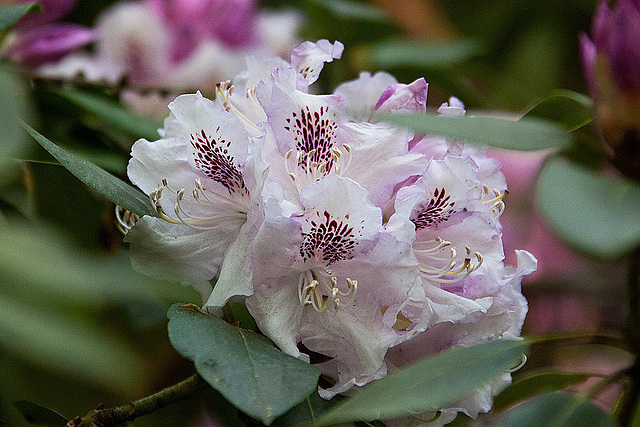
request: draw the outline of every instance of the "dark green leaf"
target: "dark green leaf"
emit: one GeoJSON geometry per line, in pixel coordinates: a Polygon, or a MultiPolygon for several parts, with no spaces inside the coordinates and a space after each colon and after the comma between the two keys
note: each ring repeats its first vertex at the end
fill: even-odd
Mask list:
{"type": "Polygon", "coordinates": [[[232,326],[217,317],[179,308],[179,304],[174,304],[169,311],[169,338],[175,349],[186,358],[193,360],[198,373],[213,387],[225,396],[228,400],[245,413],[260,420],[268,425],[277,417],[283,414],[303,400],[316,389],[319,372],[315,367],[281,352],[262,336],[247,330],[232,326]]]}
{"type": "Polygon", "coordinates": [[[35,12],[39,12],[42,10],[42,6],[36,2],[32,2],[28,3],[23,3],[7,6],[0,6],[0,32],[8,28],[17,22],[20,18],[28,13],[35,12]]]}
{"type": "Polygon", "coordinates": [[[115,203],[141,216],[146,215],[157,216],[157,212],[153,207],[149,199],[143,193],[100,168],[89,162],[72,154],[58,146],[26,124],[22,124],[25,128],[33,137],[40,144],[67,169],[79,179],[115,203]]]}
{"type": "Polygon", "coordinates": [[[68,420],[62,415],[57,412],[50,409],[34,403],[26,401],[18,401],[13,404],[21,413],[28,423],[37,425],[57,427],[64,426],[68,420]]]}
{"type": "Polygon", "coordinates": [[[0,172],[0,184],[10,179],[18,168],[21,164],[12,159],[24,156],[29,140],[28,136],[21,127],[18,119],[29,120],[31,113],[31,106],[27,87],[15,71],[9,66],[5,64],[0,64],[0,130],[0,172]]]}
{"type": "Polygon", "coordinates": [[[548,427],[564,427],[585,426],[612,427],[616,425],[612,418],[608,414],[585,398],[562,393],[549,393],[540,395],[506,412],[499,425],[503,426],[514,427],[537,425],[548,427]]]}
{"type": "Polygon", "coordinates": [[[467,60],[480,52],[478,42],[470,40],[460,40],[448,42],[421,42],[402,40],[393,40],[378,43],[372,46],[369,55],[369,60],[372,67],[385,69],[397,67],[417,67],[425,69],[441,68],[451,66],[467,60]]]}
{"type": "MultiPolygon", "coordinates": [[[[276,427],[301,426],[314,426],[317,419],[328,410],[345,399],[347,399],[341,396],[336,396],[330,400],[326,400],[320,397],[316,391],[285,414],[274,421],[273,426],[276,427]]],[[[353,427],[354,423],[343,423],[335,425],[335,427],[353,427]]]]}
{"type": "Polygon", "coordinates": [[[536,373],[520,379],[509,386],[504,390],[495,398],[493,408],[495,413],[499,413],[519,402],[526,400],[538,394],[545,392],[552,392],[561,390],[565,388],[585,381],[593,376],[592,374],[582,373],[574,373],[545,371],[536,373]]]}
{"type": "Polygon", "coordinates": [[[337,406],[326,414],[318,421],[317,425],[329,425],[341,421],[387,419],[439,409],[473,392],[474,390],[517,365],[528,346],[524,341],[499,340],[469,347],[446,350],[437,355],[394,373],[380,380],[370,383],[343,404],[337,406]]]}
{"type": "Polygon", "coordinates": [[[444,117],[432,114],[386,114],[376,114],[377,119],[401,126],[429,135],[439,135],[460,140],[501,148],[528,151],[532,151],[550,148],[561,148],[567,146],[571,141],[571,136],[564,129],[552,123],[537,119],[523,119],[517,122],[491,117],[444,117]]]}
{"type": "Polygon", "coordinates": [[[586,125],[592,121],[594,116],[593,107],[593,103],[589,97],[579,93],[567,90],[559,90],[554,92],[535,106],[525,114],[524,118],[530,118],[534,117],[553,121],[562,126],[570,132],[574,131],[586,125]]]}
{"type": "Polygon", "coordinates": [[[144,138],[152,141],[159,138],[158,129],[162,127],[162,123],[144,116],[135,113],[129,110],[117,103],[99,96],[68,87],[53,90],[53,92],[69,100],[89,112],[95,115],[106,123],[137,138],[144,138]]]}
{"type": "Polygon", "coordinates": [[[543,214],[555,231],[569,244],[590,255],[606,259],[619,258],[640,244],[640,185],[630,180],[603,175],[558,158],[548,162],[541,172],[537,188],[539,205],[543,214]]]}
{"type": "Polygon", "coordinates": [[[386,18],[384,14],[381,10],[369,5],[357,1],[349,0],[323,0],[316,2],[325,8],[333,15],[338,18],[349,20],[376,21],[386,21],[386,18]]]}
{"type": "MultiPolygon", "coordinates": [[[[304,7],[307,18],[303,31],[306,37],[311,40],[325,38],[332,41],[339,40],[349,47],[361,42],[369,43],[396,35],[400,32],[398,26],[389,20],[381,10],[359,1],[349,0],[304,0],[304,7]]],[[[326,68],[330,70],[334,68],[335,64],[326,68]]]]}

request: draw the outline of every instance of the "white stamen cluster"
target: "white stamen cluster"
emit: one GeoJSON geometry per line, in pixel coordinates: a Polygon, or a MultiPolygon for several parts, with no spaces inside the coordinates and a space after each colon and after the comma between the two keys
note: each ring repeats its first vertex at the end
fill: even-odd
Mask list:
{"type": "Polygon", "coordinates": [[[332,147],[330,152],[332,160],[331,164],[328,169],[326,160],[320,163],[312,160],[316,153],[316,148],[307,153],[300,151],[289,150],[284,156],[285,171],[290,178],[296,185],[299,192],[308,185],[323,178],[328,175],[332,174],[340,176],[347,172],[352,160],[352,149],[349,144],[345,143],[340,147],[332,147]],[[292,167],[290,161],[293,157],[295,165],[292,167]]]}
{"type": "Polygon", "coordinates": [[[323,277],[310,270],[307,270],[299,275],[298,288],[298,297],[301,305],[305,307],[310,305],[316,312],[324,312],[330,305],[337,311],[342,303],[339,296],[351,296],[346,305],[353,303],[357,292],[358,282],[346,277],[347,291],[341,291],[338,286],[338,281],[337,277],[331,275],[331,271],[327,269],[326,273],[331,277],[323,277]]]}

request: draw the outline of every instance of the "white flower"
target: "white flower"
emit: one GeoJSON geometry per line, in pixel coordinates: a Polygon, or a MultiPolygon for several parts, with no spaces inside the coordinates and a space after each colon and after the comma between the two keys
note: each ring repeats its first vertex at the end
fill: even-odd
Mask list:
{"type": "Polygon", "coordinates": [[[301,213],[286,214],[281,207],[282,201],[276,193],[267,198],[265,219],[255,239],[253,248],[254,292],[247,300],[247,306],[263,332],[285,352],[300,357],[299,342],[312,351],[332,359],[318,366],[322,372],[337,380],[331,389],[320,391],[324,397],[330,397],[355,385],[362,385],[385,374],[386,368],[383,359],[387,349],[404,339],[405,331],[394,329],[398,314],[413,288],[420,285],[416,264],[409,245],[383,232],[381,209],[371,204],[366,190],[352,180],[336,176],[331,176],[309,184],[300,193],[301,213]]]}
{"type": "MultiPolygon", "coordinates": [[[[133,147],[129,176],[155,203],[161,218],[144,218],[128,233],[134,265],[146,273],[191,283],[202,289],[214,277],[219,278],[204,307],[214,312],[233,297],[241,297],[263,333],[285,353],[315,362],[325,376],[336,382],[319,393],[326,398],[385,376],[388,368],[393,370],[449,347],[518,336],[527,307],[520,291],[520,279],[535,269],[534,258],[520,250],[518,269],[504,266],[500,216],[505,206],[506,184],[496,161],[486,157],[483,150],[437,137],[425,137],[376,121],[373,111],[426,111],[427,83],[421,78],[405,86],[386,73],[362,74],[358,80],[342,84],[332,95],[309,94],[309,85],[316,80],[324,64],[341,56],[343,45],[322,40],[316,43],[306,42],[292,52],[290,63],[278,58],[248,57],[246,70],[238,75],[233,86],[228,82],[218,84],[216,101],[210,101],[197,94],[178,97],[170,106],[172,114],[166,122],[162,140],[151,143],[141,139],[133,147]]],[[[462,411],[472,416],[490,408],[492,396],[511,378],[507,374],[450,408],[442,409],[441,423],[462,411]]],[[[465,107],[453,97],[439,110],[442,115],[463,116],[465,107]]]]}
{"type": "Polygon", "coordinates": [[[250,210],[250,192],[253,181],[245,178],[251,141],[244,127],[234,115],[225,111],[218,104],[198,95],[182,95],[169,105],[172,115],[166,120],[163,138],[153,142],[142,139],[134,144],[128,170],[129,179],[151,197],[160,217],[143,217],[127,235],[125,239],[131,243],[132,265],[141,271],[160,278],[191,283],[199,289],[207,289],[206,284],[219,272],[226,250],[237,238],[250,210]]]}

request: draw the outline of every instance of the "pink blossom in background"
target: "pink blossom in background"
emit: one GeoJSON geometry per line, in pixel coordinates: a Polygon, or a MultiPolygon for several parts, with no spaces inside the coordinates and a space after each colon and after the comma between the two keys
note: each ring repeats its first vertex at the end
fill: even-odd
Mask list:
{"type": "Polygon", "coordinates": [[[13,61],[33,68],[49,63],[57,62],[72,52],[86,45],[94,40],[95,34],[93,30],[80,25],[68,23],[57,23],[53,22],[65,17],[76,4],[76,0],[41,0],[43,10],[39,13],[31,13],[22,18],[16,25],[16,34],[11,40],[10,45],[7,49],[9,58],[13,61]]]}
{"type": "Polygon", "coordinates": [[[142,95],[137,90],[124,90],[122,100],[140,113],[162,117],[166,116],[168,103],[180,93],[200,90],[211,97],[215,92],[217,83],[231,79],[246,67],[247,56],[265,57],[274,56],[286,56],[298,42],[296,35],[301,17],[293,11],[269,11],[257,8],[257,2],[249,0],[149,0],[132,2],[119,2],[104,11],[97,19],[95,54],[81,53],[72,55],[55,65],[42,67],[39,71],[42,75],[72,78],[81,73],[90,81],[105,81],[114,85],[124,78],[129,85],[145,88],[162,88],[172,93],[164,96],[156,93],[142,95]]]}
{"type": "Polygon", "coordinates": [[[148,0],[147,2],[156,15],[161,18],[170,34],[171,52],[171,61],[180,62],[195,52],[200,43],[207,40],[217,40],[227,46],[239,48],[253,44],[257,36],[257,6],[253,0],[207,0],[201,1],[195,0],[148,0]]]}
{"type": "Polygon", "coordinates": [[[513,264],[514,259],[513,252],[516,248],[525,247],[539,260],[538,269],[525,280],[530,281],[554,278],[566,278],[574,274],[585,263],[585,259],[568,248],[555,236],[551,232],[534,207],[536,178],[545,157],[550,153],[546,151],[530,152],[524,152],[508,150],[490,149],[487,155],[499,160],[502,165],[502,172],[507,180],[509,193],[506,198],[507,208],[501,218],[501,222],[504,228],[503,239],[507,263],[513,264]]]}

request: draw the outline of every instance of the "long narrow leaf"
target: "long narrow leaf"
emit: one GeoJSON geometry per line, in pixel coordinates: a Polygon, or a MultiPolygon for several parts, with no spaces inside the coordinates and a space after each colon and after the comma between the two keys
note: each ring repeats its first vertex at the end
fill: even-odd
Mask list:
{"type": "Polygon", "coordinates": [[[328,425],[342,421],[387,419],[439,409],[470,394],[474,390],[515,366],[527,348],[525,341],[514,341],[500,340],[474,346],[444,351],[433,357],[429,358],[368,385],[343,404],[337,406],[319,419],[316,425],[328,425]]]}
{"type": "Polygon", "coordinates": [[[157,216],[157,212],[153,207],[149,199],[143,193],[95,165],[66,151],[49,140],[25,123],[23,123],[24,128],[28,131],[37,142],[41,145],[67,169],[80,180],[113,202],[141,216],[144,215],[157,216]]]}
{"type": "Polygon", "coordinates": [[[640,187],[635,181],[601,174],[559,158],[548,162],[541,172],[538,184],[538,202],[543,214],[555,231],[568,243],[579,250],[593,256],[605,259],[617,259],[640,245],[640,217],[637,213],[640,209],[640,187]]]}
{"type": "Polygon", "coordinates": [[[394,114],[376,114],[377,119],[408,128],[417,132],[429,135],[437,135],[500,148],[527,151],[532,151],[553,148],[562,148],[570,144],[572,139],[569,133],[558,125],[547,121],[536,119],[522,119],[516,122],[492,117],[444,117],[432,114],[410,114],[406,113],[394,114]]]}
{"type": "Polygon", "coordinates": [[[87,111],[93,114],[105,122],[130,135],[137,138],[145,138],[149,140],[155,140],[159,138],[158,128],[163,127],[161,123],[155,120],[137,114],[116,103],[102,97],[75,89],[67,87],[51,91],[67,99],[87,111]]]}
{"type": "Polygon", "coordinates": [[[373,66],[383,68],[404,67],[408,66],[428,69],[448,67],[465,61],[478,54],[480,50],[479,44],[471,40],[459,40],[448,42],[420,42],[401,40],[392,40],[390,41],[383,41],[371,47],[369,60],[373,66]]]}

